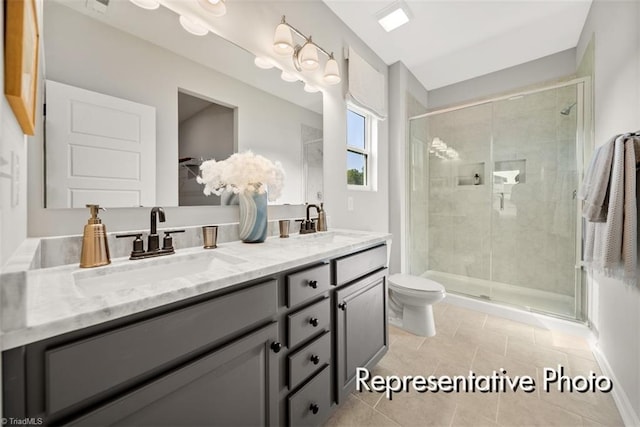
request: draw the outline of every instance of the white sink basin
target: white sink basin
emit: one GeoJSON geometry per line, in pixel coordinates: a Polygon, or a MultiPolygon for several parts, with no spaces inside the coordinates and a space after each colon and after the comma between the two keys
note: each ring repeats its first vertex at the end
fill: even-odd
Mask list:
{"type": "Polygon", "coordinates": [[[90,296],[99,295],[146,285],[151,285],[159,282],[240,264],[248,261],[241,258],[212,251],[203,253],[186,255],[170,255],[138,261],[127,261],[126,263],[89,270],[76,271],[73,275],[76,288],[82,293],[90,296]]]}

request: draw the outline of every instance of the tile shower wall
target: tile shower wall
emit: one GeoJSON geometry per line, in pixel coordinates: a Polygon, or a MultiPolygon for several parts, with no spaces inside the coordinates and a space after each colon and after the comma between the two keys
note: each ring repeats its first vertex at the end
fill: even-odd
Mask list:
{"type": "Polygon", "coordinates": [[[430,270],[574,296],[576,211],[574,191],[577,187],[576,152],[576,106],[567,116],[559,113],[576,101],[576,86],[571,86],[535,93],[522,97],[455,110],[412,121],[411,138],[411,222],[412,234],[410,267],[413,275],[430,270]],[[446,144],[446,150],[432,146],[435,138],[446,144]],[[417,237],[418,230],[426,230],[421,239],[417,237]]]}

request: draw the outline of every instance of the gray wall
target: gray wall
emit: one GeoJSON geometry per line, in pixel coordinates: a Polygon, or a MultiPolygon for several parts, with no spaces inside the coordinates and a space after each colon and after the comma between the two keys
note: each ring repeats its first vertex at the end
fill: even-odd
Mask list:
{"type": "Polygon", "coordinates": [[[429,91],[429,110],[432,110],[473,100],[484,98],[504,92],[512,91],[531,85],[537,85],[543,82],[557,80],[575,73],[576,55],[576,49],[573,48],[529,62],[455,84],[429,91]]]}
{"type": "MultiPolygon", "coordinates": [[[[640,129],[640,26],[640,3],[636,1],[612,1],[594,0],[577,48],[577,64],[581,62],[584,56],[590,61],[587,47],[593,36],[595,45],[593,63],[594,72],[595,146],[603,145],[612,135],[640,129]]],[[[599,336],[597,353],[606,372],[614,375],[614,395],[627,425],[640,425],[640,316],[640,288],[636,286],[627,286],[622,282],[596,274],[588,277],[594,312],[592,316],[599,336]]]]}
{"type": "Polygon", "coordinates": [[[407,198],[406,179],[408,171],[407,158],[407,147],[409,135],[409,127],[408,118],[425,112],[427,103],[427,91],[401,61],[390,66],[389,73],[389,109],[393,112],[389,119],[389,138],[391,148],[389,154],[390,180],[389,207],[389,230],[393,235],[393,241],[390,262],[391,273],[406,272],[406,248],[410,230],[407,224],[407,198]]]}

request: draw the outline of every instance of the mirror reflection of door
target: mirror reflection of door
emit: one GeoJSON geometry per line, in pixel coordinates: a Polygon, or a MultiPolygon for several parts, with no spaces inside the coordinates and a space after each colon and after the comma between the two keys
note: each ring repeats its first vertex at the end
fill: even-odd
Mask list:
{"type": "Polygon", "coordinates": [[[304,187],[305,192],[304,197],[305,202],[318,205],[324,201],[323,192],[323,141],[322,130],[302,124],[303,159],[304,187]]]}
{"type": "Polygon", "coordinates": [[[200,172],[199,167],[202,161],[211,159],[224,160],[233,154],[236,150],[236,108],[223,105],[180,91],[178,95],[179,138],[178,142],[179,192],[179,206],[221,205],[221,197],[214,195],[204,196],[203,191],[204,186],[196,182],[196,178],[200,172]]]}

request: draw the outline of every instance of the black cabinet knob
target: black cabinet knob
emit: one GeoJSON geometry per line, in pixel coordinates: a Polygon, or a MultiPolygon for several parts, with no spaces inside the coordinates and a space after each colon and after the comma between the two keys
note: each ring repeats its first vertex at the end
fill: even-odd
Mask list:
{"type": "Polygon", "coordinates": [[[338,304],[338,308],[344,311],[345,309],[346,311],[346,302],[343,302],[338,304]]]}
{"type": "Polygon", "coordinates": [[[279,353],[282,348],[282,344],[279,342],[273,342],[271,345],[271,349],[272,349],[274,353],[279,353]]]}
{"type": "Polygon", "coordinates": [[[319,410],[319,406],[317,404],[313,403],[312,403],[309,408],[310,410],[313,414],[317,414],[319,410]]]}
{"type": "Polygon", "coordinates": [[[317,327],[319,324],[319,320],[317,318],[313,317],[309,320],[309,322],[313,327],[317,327]]]}
{"type": "Polygon", "coordinates": [[[308,285],[312,288],[315,289],[319,286],[318,285],[316,280],[312,280],[308,281],[308,285]]]}
{"type": "Polygon", "coordinates": [[[320,359],[318,355],[311,355],[310,360],[314,365],[318,365],[320,361],[320,359]]]}

